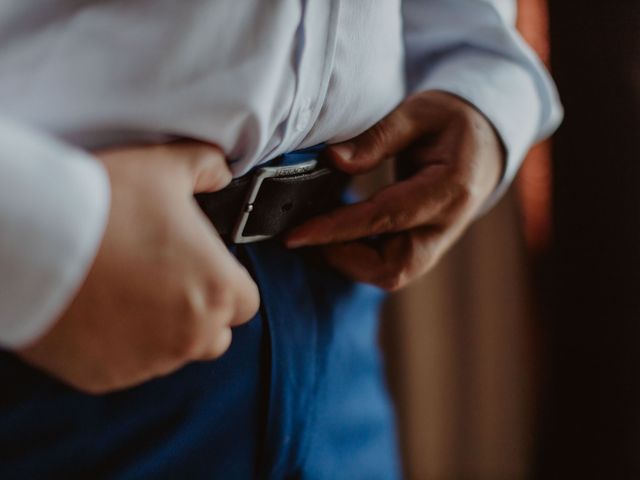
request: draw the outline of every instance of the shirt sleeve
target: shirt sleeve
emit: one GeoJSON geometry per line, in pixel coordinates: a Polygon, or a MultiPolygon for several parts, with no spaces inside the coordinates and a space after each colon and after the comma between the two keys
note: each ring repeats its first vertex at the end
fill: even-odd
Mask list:
{"type": "Polygon", "coordinates": [[[65,308],[82,282],[98,248],[108,216],[110,191],[108,177],[100,163],[89,155],[57,141],[47,135],[6,119],[0,118],[0,346],[11,348],[22,346],[35,339],[46,331],[65,308]]]}
{"type": "Polygon", "coordinates": [[[537,56],[526,44],[515,29],[515,0],[403,0],[403,11],[407,88],[409,93],[428,90],[443,90],[458,96],[472,104],[489,119],[502,139],[507,155],[503,178],[482,210],[487,211],[502,195],[512,180],[529,148],[536,142],[553,133],[561,121],[563,113],[553,81],[537,56]]]}

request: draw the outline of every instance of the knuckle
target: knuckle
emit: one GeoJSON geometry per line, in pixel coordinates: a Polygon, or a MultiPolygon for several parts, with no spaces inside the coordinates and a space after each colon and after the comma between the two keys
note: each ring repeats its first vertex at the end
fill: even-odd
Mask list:
{"type": "Polygon", "coordinates": [[[197,329],[192,326],[188,326],[180,330],[179,334],[174,336],[172,350],[175,359],[180,361],[189,360],[198,357],[201,349],[201,343],[200,336],[197,329]]]}
{"type": "Polygon", "coordinates": [[[175,303],[175,309],[178,317],[183,320],[185,325],[189,325],[197,321],[202,314],[205,307],[205,295],[198,288],[191,288],[184,286],[180,291],[176,302],[175,303]]]}
{"type": "Polygon", "coordinates": [[[397,217],[392,214],[388,212],[385,212],[380,214],[375,215],[372,219],[369,227],[372,232],[391,232],[396,230],[398,224],[397,217]]]}
{"type": "Polygon", "coordinates": [[[220,325],[227,325],[234,314],[236,309],[236,296],[233,287],[229,285],[222,286],[218,284],[214,288],[210,288],[207,298],[206,308],[206,312],[200,319],[208,322],[213,321],[220,325]]]}
{"type": "Polygon", "coordinates": [[[175,342],[174,351],[178,360],[191,360],[206,357],[216,358],[226,351],[231,340],[225,340],[225,334],[220,338],[219,331],[229,330],[228,326],[232,321],[231,308],[216,306],[209,314],[202,317],[191,323],[189,327],[183,328],[181,333],[175,342]]]}
{"type": "Polygon", "coordinates": [[[176,327],[170,339],[174,356],[180,360],[193,358],[197,356],[200,350],[202,326],[207,316],[207,302],[205,294],[197,289],[184,289],[181,296],[178,309],[178,316],[175,323],[176,327]]]}
{"type": "Polygon", "coordinates": [[[199,286],[183,289],[180,296],[179,306],[179,310],[186,323],[196,327],[215,318],[227,317],[232,309],[234,298],[232,289],[228,283],[221,283],[220,278],[211,278],[206,280],[199,286]]]}
{"type": "Polygon", "coordinates": [[[389,129],[382,122],[373,126],[369,131],[369,139],[372,148],[376,151],[384,151],[385,147],[389,141],[389,129]]]}
{"type": "Polygon", "coordinates": [[[202,356],[202,358],[211,360],[219,358],[224,355],[231,345],[232,339],[232,332],[230,328],[225,327],[216,333],[202,356]]]}
{"type": "Polygon", "coordinates": [[[466,173],[453,171],[451,175],[444,191],[443,189],[443,206],[445,210],[457,211],[469,208],[474,202],[476,195],[476,193],[469,184],[469,181],[466,173]]]}

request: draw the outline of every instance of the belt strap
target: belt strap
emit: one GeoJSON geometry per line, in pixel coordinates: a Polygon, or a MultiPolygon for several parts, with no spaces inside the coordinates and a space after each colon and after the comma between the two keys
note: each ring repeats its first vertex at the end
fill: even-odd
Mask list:
{"type": "Polygon", "coordinates": [[[251,172],[234,180],[224,189],[218,192],[196,194],[195,197],[199,205],[225,241],[235,243],[249,243],[271,238],[299,224],[312,217],[330,210],[341,204],[341,195],[349,181],[349,176],[326,166],[319,167],[317,159],[311,159],[299,164],[278,166],[258,167],[251,172]]]}

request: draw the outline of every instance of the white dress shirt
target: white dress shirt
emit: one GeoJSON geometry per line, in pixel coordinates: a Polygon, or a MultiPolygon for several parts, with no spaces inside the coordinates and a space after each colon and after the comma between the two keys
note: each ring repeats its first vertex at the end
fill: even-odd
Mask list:
{"type": "Polygon", "coordinates": [[[89,152],[101,147],[185,137],[217,143],[225,152],[236,177],[279,154],[320,143],[344,140],[357,135],[387,114],[409,93],[429,89],[446,90],[470,101],[492,121],[508,150],[506,174],[490,203],[494,202],[509,183],[530,145],[555,130],[562,113],[551,81],[543,66],[514,30],[514,3],[510,0],[116,0],[2,0],[0,12],[0,345],[15,347],[29,342],[45,331],[70,301],[85,276],[100,242],[109,211],[109,184],[105,172],[89,152]]]}

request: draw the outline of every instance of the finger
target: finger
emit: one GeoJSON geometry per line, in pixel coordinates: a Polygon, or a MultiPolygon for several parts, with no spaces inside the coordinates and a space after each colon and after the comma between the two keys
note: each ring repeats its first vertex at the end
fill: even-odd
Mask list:
{"type": "Polygon", "coordinates": [[[412,117],[409,105],[403,104],[379,122],[358,136],[346,142],[335,144],[328,147],[325,153],[337,168],[350,174],[359,174],[372,170],[385,159],[390,157],[409,146],[414,140],[420,136],[423,130],[422,125],[412,117]]]}
{"type": "Polygon", "coordinates": [[[211,239],[213,246],[208,249],[208,255],[215,255],[215,267],[226,280],[225,282],[215,282],[213,285],[213,290],[212,294],[215,295],[220,288],[224,288],[233,294],[233,314],[227,323],[231,326],[237,326],[248,322],[254,317],[260,306],[260,294],[257,285],[244,265],[234,256],[231,253],[219,236],[215,235],[211,239]]]}
{"type": "Polygon", "coordinates": [[[382,189],[367,200],[338,208],[326,214],[313,218],[290,232],[285,239],[286,247],[293,248],[311,245],[318,245],[350,241],[367,237],[403,231],[429,223],[439,223],[448,206],[456,197],[456,190],[445,182],[433,182],[432,177],[445,167],[441,165],[434,165],[429,172],[420,173],[408,179],[391,185],[382,189]]]}
{"type": "Polygon", "coordinates": [[[323,247],[323,254],[328,264],[348,277],[356,281],[370,284],[382,287],[382,280],[388,276],[392,267],[391,263],[375,248],[362,242],[349,242],[347,243],[339,244],[323,247]]]}
{"type": "Polygon", "coordinates": [[[216,146],[199,142],[192,142],[177,142],[166,146],[167,152],[173,162],[177,162],[182,167],[186,167],[192,187],[193,193],[211,192],[220,190],[229,184],[232,179],[232,174],[228,166],[223,152],[216,146]]]}
{"type": "Polygon", "coordinates": [[[237,326],[251,321],[258,311],[260,306],[260,295],[258,287],[244,267],[240,264],[238,264],[242,271],[241,275],[243,280],[240,283],[239,291],[241,292],[236,303],[236,312],[230,323],[231,326],[237,326]]]}
{"type": "Polygon", "coordinates": [[[438,243],[441,236],[439,230],[429,227],[393,235],[384,240],[378,248],[359,242],[352,242],[324,247],[323,252],[328,263],[333,267],[354,280],[375,285],[388,291],[394,291],[403,287],[429,269],[435,262],[438,243]]]}
{"type": "Polygon", "coordinates": [[[199,360],[213,360],[222,356],[229,348],[232,342],[232,331],[229,327],[224,327],[214,333],[204,350],[197,358],[199,360]]]}
{"type": "Polygon", "coordinates": [[[206,305],[211,309],[211,319],[226,326],[235,326],[250,320],[259,308],[260,300],[258,288],[248,271],[232,253],[222,240],[209,220],[196,208],[190,208],[180,215],[180,224],[176,227],[181,233],[181,237],[187,244],[183,247],[190,253],[185,257],[184,262],[190,262],[188,268],[200,274],[197,278],[198,285],[203,286],[205,290],[206,305]]]}

